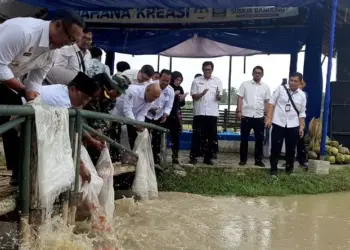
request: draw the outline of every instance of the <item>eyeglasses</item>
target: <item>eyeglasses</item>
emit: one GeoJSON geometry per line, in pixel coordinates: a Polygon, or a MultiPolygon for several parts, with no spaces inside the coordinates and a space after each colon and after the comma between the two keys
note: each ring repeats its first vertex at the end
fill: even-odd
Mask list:
{"type": "Polygon", "coordinates": [[[62,21],[62,25],[64,30],[68,37],[71,42],[72,43],[76,43],[77,40],[70,34],[67,28],[63,22],[62,21]]]}

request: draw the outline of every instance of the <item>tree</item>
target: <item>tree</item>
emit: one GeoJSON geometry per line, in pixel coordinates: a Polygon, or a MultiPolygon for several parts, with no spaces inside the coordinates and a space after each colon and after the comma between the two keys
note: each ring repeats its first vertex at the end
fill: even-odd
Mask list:
{"type": "MultiPolygon", "coordinates": [[[[232,105],[236,105],[238,97],[237,94],[237,89],[233,87],[231,87],[230,100],[230,104],[232,105]]],[[[223,89],[222,96],[222,98],[220,102],[221,105],[227,105],[228,103],[228,93],[227,89],[223,89]]]]}

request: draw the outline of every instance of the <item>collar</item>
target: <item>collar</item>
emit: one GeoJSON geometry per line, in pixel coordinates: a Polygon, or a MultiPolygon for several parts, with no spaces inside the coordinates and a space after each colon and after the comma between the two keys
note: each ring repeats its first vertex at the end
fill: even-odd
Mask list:
{"type": "Polygon", "coordinates": [[[299,88],[298,88],[294,91],[291,90],[289,86],[289,84],[287,84],[286,87],[288,90],[289,91],[293,93],[297,93],[299,90],[299,88]]]}
{"type": "Polygon", "coordinates": [[[75,43],[72,45],[74,49],[76,52],[80,51],[80,49],[76,43],[75,43]]]}
{"type": "Polygon", "coordinates": [[[43,24],[41,25],[42,29],[42,32],[39,44],[40,47],[49,48],[50,46],[49,31],[50,25],[50,21],[43,21],[43,24]]]}
{"type": "Polygon", "coordinates": [[[255,79],[252,79],[251,82],[253,84],[262,85],[262,81],[261,81],[258,83],[253,80],[255,79]]]}
{"type": "Polygon", "coordinates": [[[146,101],[146,86],[142,88],[144,88],[144,90],[142,91],[140,91],[139,96],[141,99],[146,101]]]}
{"type": "Polygon", "coordinates": [[[212,76],[208,79],[205,78],[204,75],[202,76],[197,78],[200,78],[204,80],[208,80],[206,81],[211,80],[213,79],[213,76],[212,76]]]}

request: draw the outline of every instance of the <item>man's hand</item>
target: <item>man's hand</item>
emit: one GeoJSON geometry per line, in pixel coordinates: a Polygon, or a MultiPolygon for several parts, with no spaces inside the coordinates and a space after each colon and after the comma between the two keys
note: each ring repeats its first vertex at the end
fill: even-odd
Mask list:
{"type": "Polygon", "coordinates": [[[80,160],[80,175],[82,179],[83,182],[87,182],[90,183],[91,181],[91,174],[89,170],[85,165],[82,160],[81,162],[80,160]]]}
{"type": "Polygon", "coordinates": [[[270,128],[272,124],[272,119],[269,117],[265,117],[265,126],[266,128],[270,128]]]}
{"type": "Polygon", "coordinates": [[[166,122],[167,118],[167,116],[168,115],[164,114],[160,122],[161,123],[162,123],[166,122]]]}
{"type": "Polygon", "coordinates": [[[221,100],[220,91],[218,87],[217,86],[216,95],[216,100],[219,101],[221,100]]]}
{"type": "Polygon", "coordinates": [[[93,138],[91,138],[90,142],[89,140],[89,145],[90,145],[96,149],[96,150],[101,151],[106,147],[105,142],[103,141],[98,140],[93,138]]]}
{"type": "Polygon", "coordinates": [[[28,102],[34,100],[37,96],[41,95],[37,92],[32,90],[27,90],[25,94],[25,98],[28,102]]]}
{"type": "Polygon", "coordinates": [[[209,89],[205,89],[202,93],[201,95],[203,96],[207,93],[209,89]]]}
{"type": "Polygon", "coordinates": [[[188,94],[189,93],[184,93],[186,94],[180,95],[179,96],[180,101],[185,100],[185,99],[188,94]]]}
{"type": "Polygon", "coordinates": [[[236,111],[236,116],[237,120],[240,120],[238,121],[242,120],[243,117],[241,111],[236,111]]]}
{"type": "Polygon", "coordinates": [[[304,135],[304,128],[300,126],[299,129],[299,135],[301,139],[304,135]]]}
{"type": "Polygon", "coordinates": [[[142,132],[146,129],[143,127],[137,126],[135,127],[138,132],[142,132]]]}

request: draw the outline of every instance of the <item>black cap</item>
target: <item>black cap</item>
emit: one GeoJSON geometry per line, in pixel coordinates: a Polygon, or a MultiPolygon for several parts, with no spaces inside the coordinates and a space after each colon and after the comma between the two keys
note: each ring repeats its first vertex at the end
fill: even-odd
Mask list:
{"type": "Polygon", "coordinates": [[[73,78],[72,82],[77,89],[85,94],[90,97],[93,97],[100,88],[100,87],[97,82],[85,74],[81,72],[78,72],[78,73],[74,79],[73,78]]]}

